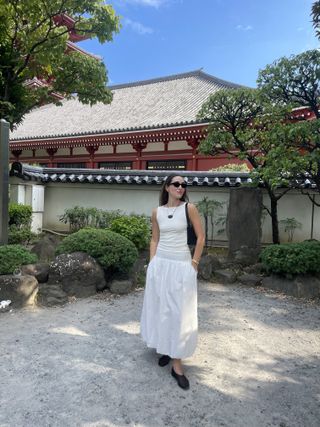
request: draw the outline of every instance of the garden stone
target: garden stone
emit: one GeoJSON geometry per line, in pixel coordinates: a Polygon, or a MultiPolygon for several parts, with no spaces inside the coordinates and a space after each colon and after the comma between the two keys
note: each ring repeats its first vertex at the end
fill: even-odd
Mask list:
{"type": "Polygon", "coordinates": [[[237,279],[237,276],[234,271],[230,270],[216,270],[214,273],[215,277],[220,281],[225,284],[230,284],[234,283],[237,279]]]}
{"type": "Polygon", "coordinates": [[[139,283],[139,278],[144,275],[145,275],[145,267],[148,263],[149,258],[149,254],[148,251],[144,251],[140,253],[139,254],[139,255],[128,275],[128,279],[129,277],[132,281],[132,285],[136,287],[139,283]]]}
{"type": "Polygon", "coordinates": [[[36,263],[38,264],[33,264],[23,265],[21,268],[21,274],[24,275],[30,275],[35,277],[39,283],[44,283],[48,281],[49,269],[49,264],[45,263],[36,263]]]}
{"type": "Polygon", "coordinates": [[[216,256],[212,254],[207,254],[203,256],[202,256],[200,260],[198,268],[198,272],[199,278],[203,279],[204,280],[210,280],[211,277],[215,270],[220,269],[221,269],[221,263],[217,256],[216,256]]]}
{"type": "Polygon", "coordinates": [[[262,263],[256,263],[251,265],[250,265],[243,268],[243,269],[246,273],[259,274],[263,273],[264,268],[262,263]]]}
{"type": "Polygon", "coordinates": [[[58,236],[49,234],[46,234],[43,238],[36,243],[31,250],[31,252],[36,254],[37,255],[39,260],[44,262],[51,261],[55,258],[55,252],[57,247],[61,240],[62,239],[58,236]]]}
{"type": "Polygon", "coordinates": [[[68,295],[64,292],[59,284],[56,284],[44,283],[39,286],[38,298],[37,300],[40,305],[47,306],[54,306],[63,305],[68,302],[68,295]]]}
{"type": "Polygon", "coordinates": [[[320,279],[314,276],[308,275],[298,275],[291,279],[286,278],[275,274],[273,274],[264,278],[261,283],[263,287],[279,291],[292,296],[300,298],[312,298],[320,296],[320,279]]]}
{"type": "Polygon", "coordinates": [[[240,283],[244,284],[242,285],[252,286],[256,286],[260,285],[262,280],[262,276],[256,274],[250,273],[245,273],[238,277],[240,283]]]}
{"type": "Polygon", "coordinates": [[[133,284],[131,280],[114,280],[110,283],[110,287],[109,288],[112,293],[121,294],[125,294],[129,293],[132,289],[133,288],[133,284]]]}
{"type": "Polygon", "coordinates": [[[0,301],[5,300],[11,300],[10,308],[19,308],[29,306],[34,306],[36,303],[36,298],[38,291],[38,282],[34,276],[28,275],[0,275],[0,301]]]}
{"type": "Polygon", "coordinates": [[[68,296],[74,296],[79,298],[83,297],[87,297],[96,293],[96,290],[106,286],[105,282],[104,271],[103,269],[94,258],[87,254],[82,252],[77,252],[70,254],[62,254],[56,257],[54,261],[50,263],[49,274],[49,284],[60,284],[61,288],[65,291],[68,296]]]}

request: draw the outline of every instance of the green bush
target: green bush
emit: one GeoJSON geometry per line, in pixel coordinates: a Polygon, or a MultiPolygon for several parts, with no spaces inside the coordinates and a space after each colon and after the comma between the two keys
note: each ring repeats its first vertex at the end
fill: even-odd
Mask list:
{"type": "Polygon", "coordinates": [[[30,253],[27,249],[20,245],[5,245],[0,247],[0,274],[11,274],[22,265],[29,264],[37,262],[37,255],[30,253]]]}
{"type": "Polygon", "coordinates": [[[115,232],[125,237],[134,243],[138,250],[142,250],[146,248],[149,244],[150,238],[150,221],[147,217],[140,215],[132,215],[128,216],[122,216],[113,220],[110,226],[110,230],[115,232]]]}
{"type": "Polygon", "coordinates": [[[35,236],[35,234],[31,232],[31,230],[27,228],[16,228],[15,226],[11,226],[9,229],[8,236],[8,243],[11,244],[28,244],[35,236]]]}
{"type": "Polygon", "coordinates": [[[284,275],[302,274],[311,273],[316,273],[320,272],[320,241],[306,241],[299,243],[292,243],[277,245],[273,245],[269,246],[262,251],[260,257],[261,257],[261,261],[266,271],[270,273],[276,273],[284,275]]]}
{"type": "Polygon", "coordinates": [[[10,203],[8,213],[9,211],[9,227],[14,226],[17,228],[30,228],[32,217],[32,207],[27,205],[23,205],[14,203],[10,203]]]}
{"type": "Polygon", "coordinates": [[[78,252],[76,251],[85,252],[97,260],[103,268],[116,272],[126,273],[132,267],[138,256],[137,249],[131,241],[124,237],[109,230],[104,230],[89,228],[83,229],[68,236],[58,245],[56,252],[57,254],[78,252]]]}
{"type": "Polygon", "coordinates": [[[71,232],[75,232],[83,228],[89,227],[94,228],[107,228],[115,218],[119,217],[122,213],[118,210],[112,211],[105,211],[100,209],[87,207],[82,207],[77,206],[65,210],[64,214],[59,217],[59,220],[67,225],[69,222],[69,227],[71,232]]]}

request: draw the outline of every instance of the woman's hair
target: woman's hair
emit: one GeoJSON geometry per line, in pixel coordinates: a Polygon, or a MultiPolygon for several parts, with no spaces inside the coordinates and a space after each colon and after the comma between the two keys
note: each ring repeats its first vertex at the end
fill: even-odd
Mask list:
{"type": "MultiPolygon", "coordinates": [[[[166,188],[172,181],[174,177],[181,176],[178,174],[172,174],[167,177],[162,186],[162,187],[159,198],[159,206],[163,206],[163,205],[167,204],[169,196],[167,191],[166,188]]],[[[180,200],[186,202],[190,201],[189,200],[187,193],[187,189],[185,189],[184,193],[180,200]]]]}

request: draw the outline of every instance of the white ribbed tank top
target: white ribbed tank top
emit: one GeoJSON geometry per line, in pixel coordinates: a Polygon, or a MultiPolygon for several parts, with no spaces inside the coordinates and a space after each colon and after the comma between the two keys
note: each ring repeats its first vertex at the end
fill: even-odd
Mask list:
{"type": "Polygon", "coordinates": [[[185,211],[185,202],[174,210],[174,208],[168,208],[163,206],[157,207],[157,221],[159,226],[160,232],[160,237],[157,248],[162,251],[179,252],[190,252],[187,243],[187,223],[185,211]],[[173,214],[173,218],[168,218],[169,214],[173,214]]]}

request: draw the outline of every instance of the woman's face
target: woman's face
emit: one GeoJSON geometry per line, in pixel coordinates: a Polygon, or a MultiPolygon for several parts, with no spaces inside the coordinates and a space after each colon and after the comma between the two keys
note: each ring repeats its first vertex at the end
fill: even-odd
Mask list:
{"type": "Polygon", "coordinates": [[[181,198],[184,194],[186,190],[186,189],[179,185],[177,184],[181,184],[185,185],[185,183],[184,179],[180,176],[176,176],[172,178],[171,182],[167,187],[166,185],[166,189],[169,195],[170,196],[175,199],[181,199],[181,198]]]}

